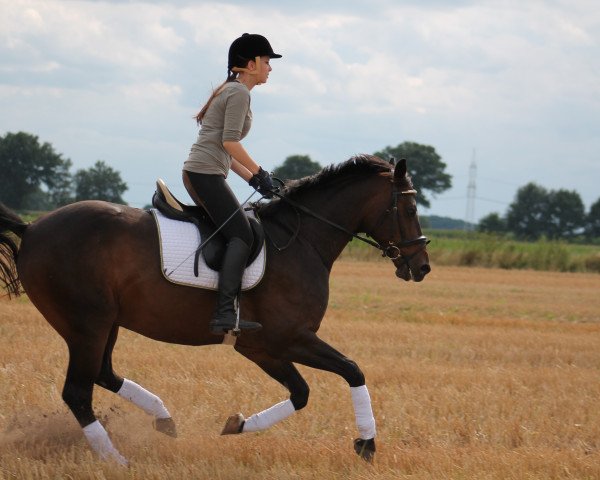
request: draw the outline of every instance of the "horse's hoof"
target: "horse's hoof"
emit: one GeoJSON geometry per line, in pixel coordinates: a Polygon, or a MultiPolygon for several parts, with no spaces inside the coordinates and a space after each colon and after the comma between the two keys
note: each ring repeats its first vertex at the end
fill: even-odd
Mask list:
{"type": "Polygon", "coordinates": [[[373,462],[376,450],[374,439],[375,438],[366,440],[358,438],[354,440],[354,448],[356,453],[364,460],[370,463],[373,462]]]}
{"type": "Polygon", "coordinates": [[[228,418],[224,427],[220,435],[237,434],[241,434],[245,421],[244,417],[241,413],[237,413],[239,414],[232,415],[228,418]]]}
{"type": "Polygon", "coordinates": [[[172,418],[158,418],[154,419],[153,424],[155,430],[162,433],[172,437],[177,438],[177,433],[176,426],[172,418]]]}

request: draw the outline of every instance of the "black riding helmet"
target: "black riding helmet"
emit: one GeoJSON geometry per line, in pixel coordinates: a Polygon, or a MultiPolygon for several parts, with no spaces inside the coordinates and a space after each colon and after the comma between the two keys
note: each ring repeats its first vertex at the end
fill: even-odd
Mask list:
{"type": "Polygon", "coordinates": [[[233,41],[230,47],[228,57],[228,69],[245,66],[245,63],[249,60],[253,60],[257,57],[268,56],[271,58],[281,58],[282,56],[274,52],[269,42],[263,35],[244,33],[242,36],[233,41]]]}

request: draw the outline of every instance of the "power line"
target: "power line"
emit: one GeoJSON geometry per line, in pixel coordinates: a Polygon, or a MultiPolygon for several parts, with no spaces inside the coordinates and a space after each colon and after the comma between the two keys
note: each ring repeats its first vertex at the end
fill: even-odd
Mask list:
{"type": "Polygon", "coordinates": [[[436,196],[435,199],[436,200],[444,200],[442,201],[451,200],[463,200],[468,197],[464,196],[450,197],[440,197],[436,196]]]}
{"type": "MultiPolygon", "coordinates": [[[[493,199],[477,196],[473,197],[477,200],[506,205],[510,205],[510,202],[493,199]]],[[[469,197],[463,196],[457,196],[455,197],[435,197],[436,202],[437,201],[456,201],[460,200],[463,201],[469,197]]]]}
{"type": "Polygon", "coordinates": [[[481,197],[475,197],[476,199],[485,201],[499,204],[508,205],[511,203],[509,202],[497,200],[481,197]]]}
{"type": "Polygon", "coordinates": [[[479,180],[482,180],[487,181],[492,183],[501,184],[514,187],[518,187],[521,186],[513,182],[502,180],[500,180],[496,178],[483,177],[479,177],[479,180]]]}

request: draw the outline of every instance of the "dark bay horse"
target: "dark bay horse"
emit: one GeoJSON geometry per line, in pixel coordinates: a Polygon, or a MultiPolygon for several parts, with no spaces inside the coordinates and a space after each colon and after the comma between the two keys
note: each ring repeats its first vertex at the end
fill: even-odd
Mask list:
{"type": "MultiPolygon", "coordinates": [[[[148,211],[97,201],[83,201],[60,208],[27,225],[5,207],[0,205],[0,278],[10,295],[23,291],[68,345],[69,361],[62,397],[83,429],[89,444],[102,457],[126,464],[92,410],[92,391],[95,384],[121,395],[153,416],[156,430],[175,436],[175,424],[161,399],[134,382],[114,373],[111,357],[120,326],[159,341],[189,345],[220,344],[224,338],[210,334],[208,324],[216,302],[214,291],[175,285],[161,276],[157,230],[153,217],[148,211]]],[[[365,459],[372,460],[375,450],[375,422],[364,376],[357,364],[316,336],[328,303],[328,283],[332,265],[351,238],[348,232],[365,232],[392,261],[399,279],[421,281],[430,270],[424,238],[418,220],[414,191],[403,160],[394,167],[376,157],[361,155],[291,184],[281,191],[283,198],[260,204],[256,209],[270,240],[267,244],[267,268],[261,283],[241,295],[240,305],[243,318],[262,323],[263,330],[241,335],[234,348],[289,390],[290,398],[245,419],[240,413],[229,418],[222,434],[262,431],[306,406],[310,390],[293,363],[336,373],[345,379],[350,387],[359,435],[353,448],[365,459]],[[296,234],[294,241],[285,249],[276,248],[296,234]],[[294,206],[291,201],[316,214],[312,216],[294,206]]]]}

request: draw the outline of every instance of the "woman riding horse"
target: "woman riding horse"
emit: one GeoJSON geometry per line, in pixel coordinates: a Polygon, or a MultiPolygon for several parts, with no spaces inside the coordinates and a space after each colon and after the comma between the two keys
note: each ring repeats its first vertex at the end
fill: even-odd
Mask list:
{"type": "MultiPolygon", "coordinates": [[[[93,450],[101,457],[127,464],[94,412],[92,403],[95,384],[117,394],[152,415],[156,429],[171,435],[176,434],[174,419],[159,397],[132,380],[115,373],[112,354],[121,327],[159,341],[189,345],[222,344],[223,338],[211,334],[209,327],[216,294],[211,290],[200,290],[166,281],[161,267],[157,225],[149,211],[98,201],[84,201],[65,206],[29,224],[0,204],[0,287],[17,296],[22,290],[68,345],[69,359],[62,398],[75,416],[93,450]]],[[[363,372],[357,364],[317,335],[328,305],[330,275],[333,264],[353,237],[369,243],[392,261],[398,278],[421,282],[430,271],[425,238],[421,231],[416,208],[416,194],[402,160],[394,167],[378,158],[362,155],[291,184],[280,192],[280,198],[260,205],[257,212],[270,239],[266,244],[268,264],[261,282],[245,294],[241,301],[247,318],[261,324],[263,328],[238,337],[234,349],[287,389],[290,397],[247,417],[238,413],[228,420],[223,435],[262,431],[303,409],[308,403],[310,388],[294,364],[299,364],[338,374],[350,388],[359,437],[353,446],[363,459],[371,460],[375,452],[375,421],[363,372]],[[278,248],[275,243],[293,234],[288,248],[278,248]]]]}
{"type": "MultiPolygon", "coordinates": [[[[197,141],[192,147],[188,158],[183,167],[183,182],[190,196],[196,204],[204,207],[217,227],[227,222],[220,231],[227,240],[227,246],[219,276],[217,306],[210,324],[212,334],[221,335],[234,328],[237,318],[234,302],[239,292],[243,273],[252,247],[253,235],[250,225],[235,196],[225,181],[230,169],[247,181],[263,195],[269,197],[273,186],[270,176],[251,157],[240,142],[247,134],[251,126],[250,91],[256,86],[266,83],[271,70],[270,59],[282,57],[275,53],[267,39],[261,35],[245,33],[231,44],[228,57],[228,75],[226,81],[216,89],[196,117],[197,122],[201,127],[197,141]]],[[[239,330],[258,330],[262,328],[261,323],[239,320],[239,330]]]]}

